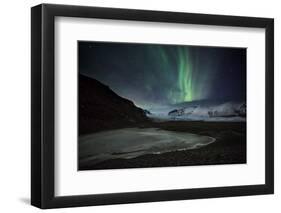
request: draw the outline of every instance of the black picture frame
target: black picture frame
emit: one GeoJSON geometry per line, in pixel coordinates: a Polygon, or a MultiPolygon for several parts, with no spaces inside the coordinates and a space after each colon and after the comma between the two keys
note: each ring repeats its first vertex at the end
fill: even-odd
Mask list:
{"type": "Polygon", "coordinates": [[[274,193],[274,20],[270,18],[245,17],[201,14],[155,11],[107,8],[97,7],[74,6],[46,4],[42,4],[31,8],[31,97],[31,101],[31,179],[31,204],[42,209],[51,208],[70,207],[128,203],[148,202],[204,198],[215,198],[220,197],[270,194],[274,193]],[[54,195],[55,183],[54,157],[55,129],[55,109],[54,60],[54,21],[57,16],[68,17],[93,18],[137,21],[190,24],[245,27],[256,28],[264,28],[266,33],[265,63],[266,103],[265,169],[265,184],[257,185],[231,186],[207,188],[154,191],[85,195],[61,196],[57,197],[54,195]]]}

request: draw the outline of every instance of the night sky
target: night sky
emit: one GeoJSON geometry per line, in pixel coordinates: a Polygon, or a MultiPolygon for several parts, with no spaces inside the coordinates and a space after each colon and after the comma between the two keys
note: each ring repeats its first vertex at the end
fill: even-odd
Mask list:
{"type": "Polygon", "coordinates": [[[97,42],[83,42],[79,41],[78,47],[79,73],[94,78],[107,85],[115,92],[121,96],[131,100],[138,106],[146,108],[170,104],[174,104],[188,101],[207,100],[245,101],[246,97],[246,49],[236,48],[223,48],[191,46],[125,43],[97,42]]]}

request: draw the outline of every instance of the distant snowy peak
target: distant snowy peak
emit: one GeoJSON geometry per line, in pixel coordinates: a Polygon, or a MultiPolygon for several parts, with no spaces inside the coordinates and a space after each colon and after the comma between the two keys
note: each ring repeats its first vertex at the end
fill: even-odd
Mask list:
{"type": "Polygon", "coordinates": [[[171,116],[176,116],[189,115],[193,113],[196,109],[197,108],[199,107],[197,106],[192,106],[183,108],[177,109],[175,109],[169,112],[168,115],[171,116]]]}
{"type": "Polygon", "coordinates": [[[213,104],[207,103],[201,104],[197,104],[193,105],[189,103],[185,106],[183,106],[180,108],[174,109],[168,112],[168,116],[173,117],[183,117],[188,118],[192,120],[211,118],[228,117],[246,117],[246,103],[244,102],[237,103],[231,102],[225,102],[227,103],[213,104]]]}

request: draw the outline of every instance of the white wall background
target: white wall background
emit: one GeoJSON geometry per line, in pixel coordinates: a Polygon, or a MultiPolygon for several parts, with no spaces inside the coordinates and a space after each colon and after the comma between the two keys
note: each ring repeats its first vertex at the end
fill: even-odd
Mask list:
{"type": "MultiPolygon", "coordinates": [[[[1,31],[0,36],[0,95],[1,99],[0,110],[0,127],[1,131],[0,138],[0,162],[1,166],[0,185],[0,212],[39,212],[40,210],[29,205],[30,189],[30,7],[43,2],[36,0],[23,1],[19,0],[1,1],[0,20],[1,31]]],[[[117,1],[111,0],[67,0],[45,0],[44,3],[50,3],[113,7],[174,11],[249,16],[271,17],[275,18],[275,114],[275,180],[275,195],[211,199],[135,204],[118,205],[49,210],[52,212],[123,212],[146,212],[150,211],[159,212],[226,212],[230,213],[245,212],[279,212],[281,208],[281,156],[281,118],[281,76],[280,72],[281,64],[278,59],[281,54],[280,40],[281,36],[281,3],[277,0],[257,0],[253,1],[247,0],[233,0],[229,1],[221,0],[174,0],[170,1],[160,0],[121,0],[117,1]]]]}

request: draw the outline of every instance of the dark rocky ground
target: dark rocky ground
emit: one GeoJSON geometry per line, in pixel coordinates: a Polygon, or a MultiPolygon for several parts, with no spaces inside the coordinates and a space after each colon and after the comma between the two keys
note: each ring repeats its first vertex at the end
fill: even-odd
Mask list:
{"type": "Polygon", "coordinates": [[[216,138],[215,142],[199,149],[171,152],[160,154],[153,154],[140,156],[132,159],[117,159],[101,162],[95,165],[90,165],[78,168],[81,170],[104,169],[136,168],[151,167],[183,166],[200,165],[230,164],[237,164],[246,163],[246,123],[238,122],[233,123],[227,122],[197,122],[175,121],[170,122],[154,123],[149,125],[167,130],[176,131],[181,131],[210,136],[216,138]]]}

